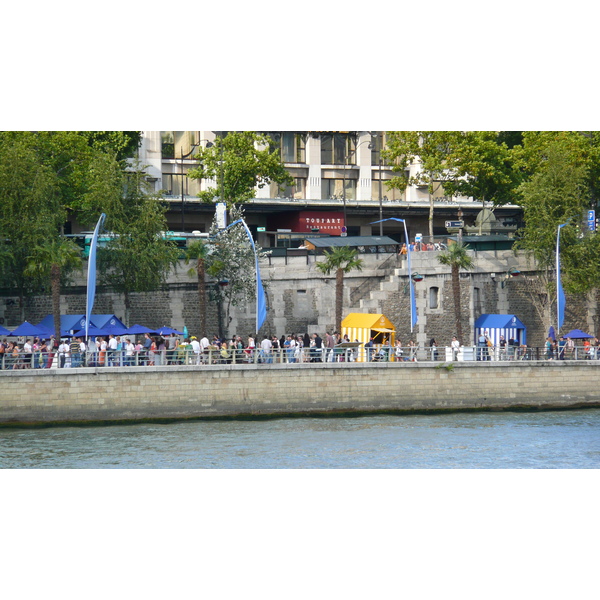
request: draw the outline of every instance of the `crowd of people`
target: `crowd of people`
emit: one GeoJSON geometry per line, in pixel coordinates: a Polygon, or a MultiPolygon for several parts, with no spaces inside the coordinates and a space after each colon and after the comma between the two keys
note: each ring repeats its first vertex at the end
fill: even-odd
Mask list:
{"type": "MultiPolygon", "coordinates": [[[[289,363],[353,362],[361,359],[359,342],[337,332],[326,332],[322,337],[317,333],[310,334],[266,335],[259,342],[253,334],[243,337],[236,334],[229,339],[222,339],[215,335],[209,340],[205,334],[200,340],[195,336],[180,339],[177,335],[163,336],[146,334],[137,340],[130,336],[109,335],[92,338],[87,345],[82,337],[57,340],[53,339],[27,338],[20,343],[16,341],[0,340],[0,369],[13,369],[83,367],[147,366],[207,364],[256,363],[260,364],[289,363]]],[[[492,343],[488,330],[479,334],[474,351],[474,361],[529,359],[563,360],[572,359],[600,359],[600,340],[596,337],[581,341],[563,337],[557,341],[548,336],[543,348],[530,348],[514,339],[505,340],[501,334],[497,344],[492,343]]],[[[363,360],[371,361],[415,362],[419,360],[436,361],[440,359],[437,340],[431,338],[428,347],[421,347],[411,339],[405,347],[399,338],[391,345],[388,336],[377,342],[372,336],[364,346],[363,360]]],[[[449,345],[449,354],[444,355],[443,359],[457,360],[462,347],[455,335],[449,345]]]]}

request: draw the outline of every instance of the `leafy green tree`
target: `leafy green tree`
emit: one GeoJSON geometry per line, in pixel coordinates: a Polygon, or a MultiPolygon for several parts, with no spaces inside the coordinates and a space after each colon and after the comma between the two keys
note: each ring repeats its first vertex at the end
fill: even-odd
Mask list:
{"type": "Polygon", "coordinates": [[[330,252],[324,251],[325,261],[316,262],[316,267],[323,273],[328,275],[335,270],[336,277],[335,300],[335,327],[338,332],[341,331],[343,304],[344,274],[348,273],[355,269],[362,270],[363,260],[358,257],[358,250],[346,246],[334,247],[330,252]]]}
{"type": "Polygon", "coordinates": [[[177,265],[179,253],[175,244],[164,236],[164,232],[167,228],[165,215],[167,208],[158,196],[149,193],[148,187],[143,171],[135,170],[124,175],[122,183],[125,192],[121,211],[116,211],[106,216],[105,227],[113,235],[106,247],[98,249],[99,278],[102,283],[109,285],[124,295],[126,316],[124,321],[128,324],[131,307],[131,293],[154,291],[164,283],[170,270],[177,265]]]}
{"type": "Polygon", "coordinates": [[[28,263],[25,270],[26,274],[39,278],[43,281],[50,283],[53,312],[55,336],[60,338],[60,302],[61,280],[65,279],[74,269],[82,268],[81,249],[73,242],[65,238],[55,238],[48,241],[42,240],[33,246],[28,257],[28,263]]]}
{"type": "Polygon", "coordinates": [[[387,133],[386,142],[386,148],[382,153],[392,166],[392,170],[399,173],[388,182],[388,187],[404,190],[407,185],[427,185],[430,206],[429,217],[429,236],[433,239],[434,194],[441,186],[455,178],[455,173],[448,168],[448,159],[457,138],[460,132],[428,131],[395,131],[387,133]],[[407,176],[407,169],[416,162],[420,165],[419,171],[411,176],[407,176]]]}
{"type": "MultiPolygon", "coordinates": [[[[256,279],[255,256],[244,227],[240,224],[223,231],[218,229],[215,215],[210,231],[210,253],[206,262],[208,275],[219,281],[228,283],[216,289],[217,302],[224,301],[225,332],[219,331],[220,335],[227,334],[227,328],[230,321],[229,315],[232,306],[242,305],[256,298],[256,279]]],[[[232,223],[244,216],[243,206],[233,206],[230,212],[230,222],[232,223]]],[[[268,256],[257,243],[254,243],[259,260],[268,256]]]]}
{"type": "Polygon", "coordinates": [[[521,185],[520,190],[525,226],[521,232],[517,247],[532,252],[538,266],[543,269],[554,266],[557,231],[558,225],[571,221],[561,232],[562,245],[566,249],[577,241],[577,234],[585,215],[589,200],[586,182],[589,166],[578,159],[569,148],[559,142],[553,142],[544,148],[544,160],[539,162],[537,167],[530,179],[521,185]]]}
{"type": "Polygon", "coordinates": [[[281,162],[280,154],[269,146],[271,140],[265,135],[247,131],[245,132],[229,132],[224,136],[217,137],[213,146],[199,149],[194,157],[199,160],[199,167],[188,172],[189,178],[214,180],[217,185],[197,194],[201,200],[208,203],[213,203],[216,196],[225,203],[228,209],[237,204],[242,204],[255,197],[255,187],[261,188],[273,182],[283,185],[292,185],[293,180],[281,162]]]}
{"type": "Polygon", "coordinates": [[[188,271],[189,276],[197,275],[197,279],[199,303],[200,325],[200,334],[207,334],[206,321],[206,310],[207,306],[206,295],[206,262],[210,255],[210,248],[207,242],[200,240],[196,240],[190,244],[186,250],[186,264],[193,260],[195,261],[195,266],[188,271]]]}
{"type": "Polygon", "coordinates": [[[120,161],[134,157],[140,145],[142,137],[142,132],[138,131],[83,131],[78,133],[86,137],[90,146],[94,148],[113,155],[120,161]]]}
{"type": "Polygon", "coordinates": [[[462,196],[471,197],[483,202],[491,202],[495,206],[515,202],[517,188],[523,178],[515,163],[515,154],[503,140],[498,132],[490,131],[467,131],[456,133],[452,138],[452,146],[444,162],[453,176],[447,178],[444,184],[444,191],[451,196],[462,196]]]}
{"type": "Polygon", "coordinates": [[[441,264],[446,265],[451,267],[451,276],[453,295],[456,332],[459,341],[463,342],[462,322],[460,292],[460,280],[459,273],[460,269],[468,270],[473,268],[474,264],[473,260],[468,254],[468,247],[461,242],[449,244],[448,249],[438,254],[438,260],[441,264]]]}
{"type": "Polygon", "coordinates": [[[530,179],[521,185],[520,190],[525,226],[520,232],[520,238],[515,245],[517,249],[525,250],[532,258],[538,275],[529,282],[530,298],[542,321],[549,327],[552,322],[553,300],[556,296],[555,257],[558,225],[568,223],[561,230],[561,257],[563,286],[566,291],[583,293],[598,284],[600,273],[600,262],[597,257],[598,244],[595,235],[586,235],[584,221],[589,203],[588,174],[592,164],[581,153],[571,136],[559,136],[542,144],[538,136],[534,136],[534,148],[526,147],[534,171],[530,179]]]}
{"type": "Polygon", "coordinates": [[[40,292],[43,286],[43,282],[26,271],[32,247],[50,240],[56,235],[66,216],[66,212],[60,203],[60,189],[55,172],[46,165],[40,162],[37,152],[23,139],[0,135],[0,195],[2,199],[2,207],[0,211],[0,252],[2,259],[0,266],[0,286],[15,290],[19,296],[20,316],[24,320],[24,297],[40,292]]]}
{"type": "MultiPolygon", "coordinates": [[[[394,163],[393,170],[401,173],[390,181],[389,186],[403,190],[407,185],[427,185],[430,204],[429,225],[429,235],[433,237],[434,194],[440,189],[450,196],[465,196],[499,205],[514,202],[517,188],[522,176],[515,162],[515,153],[504,140],[507,136],[500,136],[498,132],[488,131],[403,131],[387,133],[387,148],[384,152],[388,160],[394,163]],[[419,172],[409,177],[406,173],[409,167],[416,163],[420,164],[419,172]]],[[[519,138],[510,138],[513,143],[519,138]]]]}

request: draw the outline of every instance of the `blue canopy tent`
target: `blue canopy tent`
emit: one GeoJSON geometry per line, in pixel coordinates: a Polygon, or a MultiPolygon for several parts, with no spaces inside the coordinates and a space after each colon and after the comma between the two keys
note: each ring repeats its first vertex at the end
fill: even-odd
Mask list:
{"type": "Polygon", "coordinates": [[[49,338],[52,334],[51,330],[41,325],[34,325],[26,321],[23,323],[10,333],[9,335],[13,337],[17,337],[24,336],[24,337],[33,336],[45,338],[49,338]]]}
{"type": "Polygon", "coordinates": [[[90,320],[94,325],[100,329],[103,329],[114,335],[121,335],[127,332],[127,328],[123,322],[114,314],[108,315],[94,315],[91,316],[90,320]]]}
{"type": "MultiPolygon", "coordinates": [[[[125,325],[114,315],[96,315],[92,314],[90,318],[90,325],[105,331],[104,335],[112,334],[117,335],[123,334],[127,329],[125,325]]],[[[71,336],[76,331],[84,330],[86,323],[86,316],[82,314],[73,314],[69,315],[60,315],[61,337],[71,336]]],[[[47,315],[39,324],[52,331],[54,331],[54,319],[53,315],[47,315]]]]}
{"type": "Polygon", "coordinates": [[[155,333],[155,330],[138,324],[135,324],[133,325],[127,329],[126,333],[130,335],[137,335],[147,333],[155,333]]]}
{"type": "Polygon", "coordinates": [[[594,336],[583,332],[582,330],[578,329],[574,329],[567,333],[562,335],[561,337],[575,339],[584,339],[593,338],[594,336]]]}
{"type": "Polygon", "coordinates": [[[1,326],[0,327],[0,335],[2,335],[6,336],[10,335],[10,331],[7,329],[1,326]]]}
{"type": "Polygon", "coordinates": [[[526,327],[515,315],[503,314],[482,314],[476,321],[474,325],[475,341],[475,345],[480,334],[487,331],[490,339],[496,347],[502,334],[507,342],[511,339],[513,339],[520,345],[526,344],[526,327]]]}
{"type": "MultiPolygon", "coordinates": [[[[62,337],[69,336],[71,332],[85,328],[86,318],[85,314],[72,314],[70,315],[60,315],[60,336],[62,337]]],[[[52,332],[54,332],[54,315],[47,315],[40,323],[40,325],[48,329],[52,332]]]]}
{"type": "Polygon", "coordinates": [[[161,336],[168,335],[172,334],[173,333],[177,335],[181,335],[184,333],[182,332],[167,326],[163,326],[163,327],[155,329],[154,332],[161,336]]]}
{"type": "MultiPolygon", "coordinates": [[[[92,325],[88,329],[88,333],[89,337],[103,336],[108,336],[109,332],[103,329],[98,328],[92,325]]],[[[72,337],[81,337],[85,338],[86,332],[85,328],[78,331],[75,331],[72,337]]]]}

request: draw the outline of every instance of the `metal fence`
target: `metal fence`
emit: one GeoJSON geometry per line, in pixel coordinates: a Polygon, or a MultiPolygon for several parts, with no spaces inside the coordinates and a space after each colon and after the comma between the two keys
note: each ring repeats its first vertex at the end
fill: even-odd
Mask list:
{"type": "MultiPolygon", "coordinates": [[[[199,365],[249,364],[305,364],[329,362],[356,362],[361,359],[358,349],[299,348],[264,350],[259,348],[233,349],[222,350],[212,347],[205,351],[197,353],[185,346],[174,350],[147,352],[106,351],[79,353],[62,353],[0,354],[0,370],[94,367],[101,368],[139,366],[199,365]]],[[[403,347],[401,355],[392,347],[364,348],[364,361],[369,362],[448,362],[452,361],[505,362],[521,360],[562,360],[566,361],[587,360],[596,360],[600,358],[600,348],[579,346],[548,350],[544,347],[491,347],[462,347],[457,351],[449,347],[430,348],[416,347],[403,347]]]]}

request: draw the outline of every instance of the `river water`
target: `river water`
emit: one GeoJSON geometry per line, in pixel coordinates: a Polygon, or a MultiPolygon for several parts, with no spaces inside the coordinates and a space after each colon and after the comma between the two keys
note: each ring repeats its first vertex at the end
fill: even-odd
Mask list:
{"type": "Polygon", "coordinates": [[[600,467],[600,409],[539,412],[488,412],[398,416],[394,415],[333,418],[296,418],[261,420],[188,421],[165,424],[144,424],[80,427],[62,427],[27,429],[0,429],[0,468],[9,469],[305,469],[595,469],[600,467]]]}

